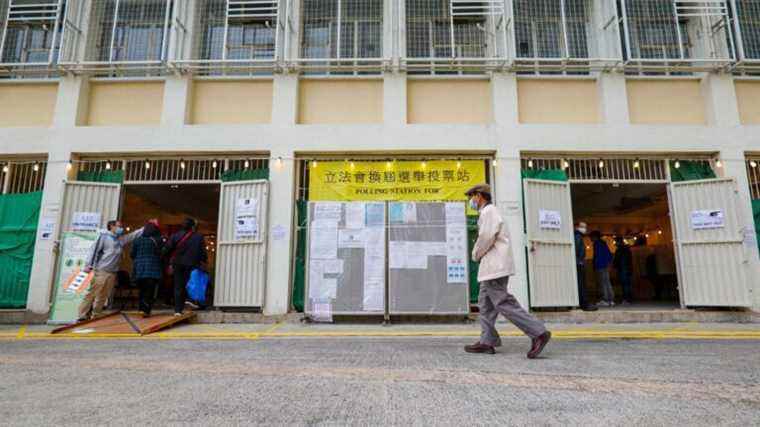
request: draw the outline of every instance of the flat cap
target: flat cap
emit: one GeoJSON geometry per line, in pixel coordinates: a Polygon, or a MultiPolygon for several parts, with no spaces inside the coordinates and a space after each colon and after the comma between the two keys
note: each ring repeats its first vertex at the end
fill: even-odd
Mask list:
{"type": "Polygon", "coordinates": [[[484,194],[491,194],[491,189],[490,185],[483,183],[482,184],[478,184],[470,188],[470,189],[465,192],[465,195],[469,197],[476,193],[484,194]]]}

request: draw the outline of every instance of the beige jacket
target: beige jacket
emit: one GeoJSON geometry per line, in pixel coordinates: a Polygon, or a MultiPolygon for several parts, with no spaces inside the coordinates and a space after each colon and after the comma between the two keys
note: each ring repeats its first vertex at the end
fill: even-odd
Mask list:
{"type": "Polygon", "coordinates": [[[515,274],[514,260],[509,232],[497,208],[491,203],[480,210],[478,224],[478,237],[472,252],[472,259],[479,263],[478,281],[482,282],[506,276],[511,276],[515,274]]]}

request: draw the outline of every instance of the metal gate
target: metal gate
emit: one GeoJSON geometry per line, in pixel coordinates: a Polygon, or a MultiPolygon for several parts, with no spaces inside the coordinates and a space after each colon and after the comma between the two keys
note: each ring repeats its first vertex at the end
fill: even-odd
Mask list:
{"type": "Polygon", "coordinates": [[[683,306],[705,306],[750,307],[748,267],[748,255],[743,243],[743,229],[745,222],[738,207],[739,200],[735,181],[731,179],[711,179],[671,183],[673,219],[676,231],[683,306]]]}
{"type": "Polygon", "coordinates": [[[530,307],[573,307],[579,305],[578,298],[574,245],[572,207],[569,182],[524,179],[523,184],[527,234],[529,274],[530,307]]]}
{"type": "Polygon", "coordinates": [[[263,307],[266,281],[266,258],[268,219],[268,194],[269,184],[267,180],[254,180],[223,183],[221,189],[218,234],[218,246],[214,305],[220,307],[263,307]],[[256,200],[255,217],[257,231],[249,235],[241,235],[240,230],[239,204],[240,200],[256,200]]]}
{"type": "Polygon", "coordinates": [[[120,184],[85,182],[65,182],[63,202],[60,216],[59,237],[63,232],[73,231],[72,222],[76,213],[81,212],[96,213],[100,213],[100,228],[104,229],[108,221],[117,219],[119,214],[121,187],[120,184]]]}

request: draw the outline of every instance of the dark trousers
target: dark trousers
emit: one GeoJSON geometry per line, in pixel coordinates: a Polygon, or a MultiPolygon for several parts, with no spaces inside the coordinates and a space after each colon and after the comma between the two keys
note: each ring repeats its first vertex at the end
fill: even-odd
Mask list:
{"type": "Polygon", "coordinates": [[[618,271],[619,280],[620,280],[623,292],[623,300],[629,302],[633,302],[632,277],[631,273],[625,270],[618,271]]]}
{"type": "Polygon", "coordinates": [[[189,281],[193,267],[180,265],[174,265],[173,268],[174,272],[173,276],[174,284],[174,305],[175,313],[182,313],[184,308],[186,297],[186,286],[189,281]]]}
{"type": "Polygon", "coordinates": [[[577,281],[579,301],[579,305],[581,308],[585,308],[589,306],[588,299],[587,301],[585,288],[586,284],[586,272],[584,264],[576,264],[577,274],[577,281]]]}
{"type": "Polygon", "coordinates": [[[146,314],[150,314],[153,306],[157,284],[159,283],[159,279],[149,278],[145,278],[141,279],[137,279],[137,283],[139,288],[139,310],[146,314]]]}

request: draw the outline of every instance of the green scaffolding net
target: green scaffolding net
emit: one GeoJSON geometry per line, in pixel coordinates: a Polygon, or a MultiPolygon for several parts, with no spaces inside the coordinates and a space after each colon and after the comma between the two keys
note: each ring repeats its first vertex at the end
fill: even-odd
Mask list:
{"type": "Polygon", "coordinates": [[[33,259],[35,242],[42,196],[42,191],[24,194],[13,194],[0,196],[0,269],[3,273],[0,277],[0,308],[25,308],[33,259]]]}

